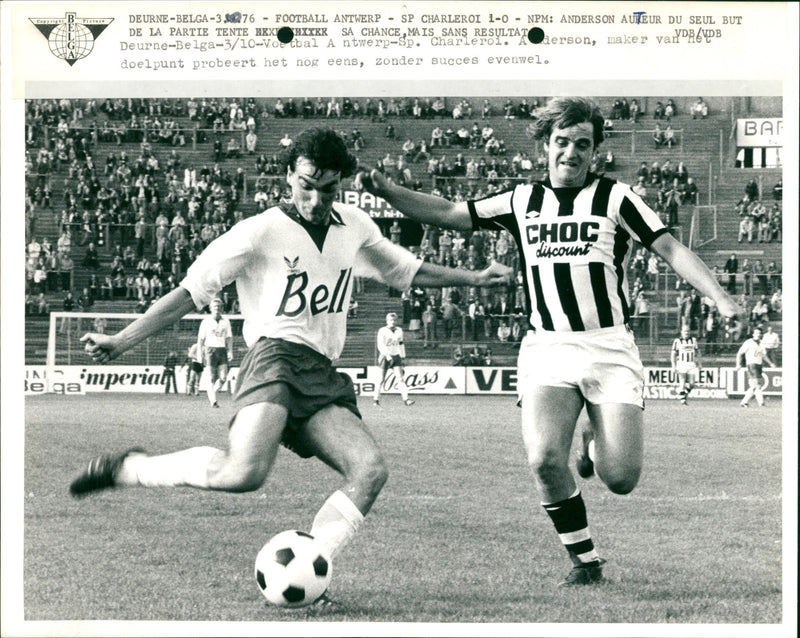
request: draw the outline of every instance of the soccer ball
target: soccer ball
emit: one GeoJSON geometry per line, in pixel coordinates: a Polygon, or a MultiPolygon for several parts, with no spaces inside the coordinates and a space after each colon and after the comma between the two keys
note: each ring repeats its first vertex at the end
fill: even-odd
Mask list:
{"type": "Polygon", "coordinates": [[[302,607],[313,603],[326,591],[331,581],[332,571],[331,559],[328,553],[312,535],[301,531],[291,530],[279,533],[267,542],[257,555],[255,562],[255,577],[260,591],[270,603],[281,607],[292,608],[302,607]]]}

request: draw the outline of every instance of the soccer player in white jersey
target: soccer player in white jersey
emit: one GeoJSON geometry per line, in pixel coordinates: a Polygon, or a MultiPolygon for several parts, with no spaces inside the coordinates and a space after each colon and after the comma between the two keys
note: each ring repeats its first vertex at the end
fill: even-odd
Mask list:
{"type": "Polygon", "coordinates": [[[380,397],[383,384],[389,370],[393,370],[402,399],[407,406],[413,405],[414,401],[409,398],[407,385],[404,380],[404,361],[406,356],[405,351],[403,329],[395,325],[398,317],[394,312],[386,314],[386,325],[380,328],[377,334],[378,364],[381,370],[381,378],[376,387],[373,401],[374,405],[380,405],[380,397]]]}
{"type": "Polygon", "coordinates": [[[287,179],[293,199],[241,222],[211,243],[190,267],[180,286],[157,301],[145,314],[116,335],[87,334],[82,337],[88,354],[98,363],[109,362],[194,309],[206,306],[222,288],[235,280],[244,320],[243,335],[249,349],[241,364],[235,395],[237,412],[229,427],[228,449],[201,446],[153,457],[138,449],[95,458],[69,488],[76,498],[106,488],[136,486],[188,486],[208,490],[243,492],[257,490],[267,478],[281,443],[303,457],[315,456],[344,476],[343,484],[325,501],[312,523],[311,532],[334,556],[355,533],[388,477],[381,451],[360,418],[352,380],[332,366],[344,346],[347,311],[354,275],[369,276],[397,288],[456,285],[485,286],[509,282],[512,270],[496,262],[478,273],[421,262],[409,252],[386,239],[364,210],[335,201],[341,180],[353,174],[357,163],[338,134],[328,129],[309,129],[299,136],[287,154],[287,179]]]}
{"type": "Polygon", "coordinates": [[[602,563],[591,537],[582,495],[569,468],[569,455],[578,416],[585,405],[591,427],[581,454],[583,474],[596,473],[614,493],[628,494],[638,482],[643,460],[643,369],[628,321],[626,266],[634,239],[662,257],[683,278],[715,302],[721,315],[730,316],[739,312],[735,303],[720,287],[711,272],[697,256],[670,235],[655,213],[626,185],[588,172],[591,160],[603,138],[603,115],[591,101],[582,98],[558,97],[536,111],[533,118],[534,137],[543,141],[548,157],[548,178],[474,201],[455,202],[405,189],[388,181],[376,171],[357,176],[363,187],[419,222],[464,231],[481,229],[508,230],[517,242],[524,275],[531,329],[522,342],[518,361],[524,443],[543,504],[574,565],[563,585],[590,584],[602,581],[602,563]],[[589,447],[594,447],[594,460],[586,457],[589,447]]]}
{"type": "Polygon", "coordinates": [[[229,362],[233,360],[233,336],[230,320],[222,315],[222,300],[214,297],[209,304],[210,315],[202,320],[198,332],[198,349],[202,354],[205,366],[209,371],[209,383],[207,391],[208,400],[212,406],[218,408],[217,391],[222,388],[227,379],[229,362]]]}
{"type": "Polygon", "coordinates": [[[762,341],[762,329],[754,328],[751,337],[744,342],[738,351],[736,357],[736,367],[737,371],[746,365],[748,382],[748,388],[740,404],[743,407],[748,407],[749,401],[755,396],[758,406],[764,406],[763,390],[765,383],[763,372],[764,361],[774,368],[774,363],[768,355],[762,341]]]}
{"type": "Polygon", "coordinates": [[[672,370],[676,373],[678,384],[677,391],[679,399],[682,405],[686,405],[688,396],[699,379],[699,347],[696,337],[690,335],[689,325],[681,325],[680,336],[674,339],[671,350],[671,362],[672,370]]]}

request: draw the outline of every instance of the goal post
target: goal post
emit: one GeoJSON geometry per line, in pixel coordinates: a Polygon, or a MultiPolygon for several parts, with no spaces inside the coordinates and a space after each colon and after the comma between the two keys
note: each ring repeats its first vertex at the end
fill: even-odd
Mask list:
{"type": "MultiPolygon", "coordinates": [[[[134,313],[79,312],[51,312],[46,355],[46,374],[48,379],[54,379],[56,369],[78,370],[97,365],[85,351],[85,346],[80,340],[83,335],[90,332],[113,334],[117,333],[143,315],[134,313]]],[[[187,362],[189,348],[196,342],[201,321],[210,315],[193,313],[186,315],[171,325],[133,347],[109,364],[118,367],[129,367],[133,370],[162,371],[166,356],[173,351],[177,358],[176,374],[187,362]]],[[[238,366],[246,350],[242,332],[244,318],[240,315],[224,314],[231,321],[234,354],[231,367],[238,366]]]]}
{"type": "Polygon", "coordinates": [[[717,239],[717,205],[696,205],[693,210],[691,220],[690,230],[689,247],[694,250],[708,244],[717,239]]]}

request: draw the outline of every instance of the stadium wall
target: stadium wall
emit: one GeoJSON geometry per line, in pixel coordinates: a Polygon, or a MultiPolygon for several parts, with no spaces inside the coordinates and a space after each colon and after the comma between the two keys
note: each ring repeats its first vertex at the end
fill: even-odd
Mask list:
{"type": "MultiPolygon", "coordinates": [[[[27,396],[47,393],[68,394],[107,393],[164,393],[165,380],[162,366],[54,366],[49,379],[47,366],[25,366],[25,392],[27,396]]],[[[450,394],[469,395],[492,394],[517,395],[517,371],[515,367],[407,366],[405,380],[410,392],[414,394],[450,394]]],[[[746,371],[727,367],[708,367],[701,370],[699,381],[692,394],[693,399],[737,397],[743,395],[747,387],[746,371]]],[[[644,399],[676,399],[677,378],[674,371],[667,367],[646,367],[644,399]]],[[[376,366],[339,368],[353,379],[356,395],[371,395],[380,379],[380,369],[376,366]]],[[[782,396],[782,368],[769,368],[764,370],[763,392],[767,396],[782,396]]],[[[394,374],[390,371],[384,381],[382,392],[392,394],[399,392],[394,374]]],[[[176,371],[178,393],[185,393],[186,377],[184,369],[179,367],[176,371]]],[[[231,392],[238,375],[239,367],[230,370],[224,391],[231,392]]],[[[205,391],[209,377],[205,372],[201,378],[200,390],[205,391]]]]}

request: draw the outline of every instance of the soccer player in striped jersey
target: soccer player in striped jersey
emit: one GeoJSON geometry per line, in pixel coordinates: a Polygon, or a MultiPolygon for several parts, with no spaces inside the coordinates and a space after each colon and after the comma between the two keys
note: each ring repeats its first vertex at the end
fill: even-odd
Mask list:
{"type": "Polygon", "coordinates": [[[731,316],[739,311],[734,301],[721,289],[712,273],[696,255],[672,237],[657,216],[627,185],[589,173],[590,162],[603,138],[604,116],[590,100],[559,96],[533,114],[533,136],[543,141],[548,157],[548,178],[474,201],[456,202],[403,188],[386,180],[377,171],[357,176],[363,188],[385,199],[390,205],[422,223],[464,231],[481,229],[508,230],[516,240],[524,274],[531,329],[522,342],[518,361],[524,442],[543,505],[574,565],[563,585],[600,583],[603,563],[592,541],[582,495],[569,468],[569,453],[579,415],[585,405],[591,425],[580,458],[579,474],[590,476],[595,472],[614,493],[628,494],[638,482],[643,460],[643,369],[630,327],[626,268],[634,239],[663,258],[682,278],[716,302],[720,315],[731,316]]]}
{"type": "Polygon", "coordinates": [[[738,351],[736,357],[736,371],[746,366],[748,382],[748,388],[740,404],[743,407],[747,407],[751,398],[755,396],[758,406],[764,406],[763,390],[765,383],[763,372],[763,362],[775,367],[774,363],[768,355],[762,341],[762,329],[754,328],[751,337],[744,342],[738,351]]]}
{"type": "Polygon", "coordinates": [[[680,336],[674,339],[671,350],[671,365],[677,376],[678,384],[678,396],[681,404],[686,405],[688,396],[699,378],[699,347],[696,337],[690,335],[690,327],[684,324],[681,328],[680,336]]]}
{"type": "Polygon", "coordinates": [[[315,456],[344,476],[344,484],[325,501],[312,523],[311,532],[334,556],[355,533],[383,486],[388,475],[381,452],[360,417],[352,380],[333,366],[344,345],[348,304],[354,276],[369,276],[401,290],[412,286],[487,286],[510,281],[512,270],[496,262],[478,273],[422,262],[408,251],[390,242],[363,210],[335,201],[341,180],[353,174],[357,163],[338,134],[328,129],[310,129],[300,134],[288,152],[287,177],[293,199],[244,220],[212,242],[192,264],[180,286],[160,299],[142,316],[116,335],[84,334],[87,353],[98,363],[109,362],[148,337],[169,326],[191,310],[203,308],[224,287],[235,280],[244,320],[243,335],[249,349],[241,364],[235,395],[237,411],[229,427],[227,450],[203,446],[151,457],[140,450],[95,458],[69,488],[76,498],[106,488],[136,486],[188,486],[208,490],[243,492],[257,490],[267,478],[281,443],[302,457],[315,456]]]}
{"type": "Polygon", "coordinates": [[[376,387],[373,401],[374,405],[379,406],[381,390],[387,374],[390,369],[394,372],[403,403],[408,406],[413,405],[414,401],[408,397],[408,388],[404,379],[404,365],[405,353],[404,336],[402,328],[396,326],[397,314],[393,312],[386,315],[386,325],[380,328],[377,334],[376,339],[379,356],[378,364],[381,370],[381,378],[376,387]]]}

